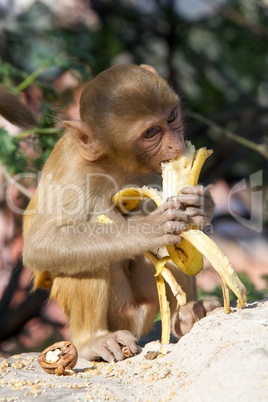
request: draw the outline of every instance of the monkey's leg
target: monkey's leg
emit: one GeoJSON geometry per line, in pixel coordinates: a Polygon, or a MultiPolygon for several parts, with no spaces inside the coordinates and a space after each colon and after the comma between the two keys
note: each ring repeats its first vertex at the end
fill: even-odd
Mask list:
{"type": "Polygon", "coordinates": [[[185,306],[177,307],[177,303],[175,298],[167,285],[167,292],[168,298],[170,302],[171,316],[171,328],[173,335],[179,338],[189,332],[195,323],[207,315],[207,313],[221,306],[219,302],[215,301],[197,301],[197,295],[196,276],[189,276],[185,274],[175,266],[171,263],[167,263],[168,266],[172,272],[177,281],[185,292],[187,299],[187,303],[185,306]]]}
{"type": "Polygon", "coordinates": [[[83,346],[95,332],[103,332],[107,331],[107,316],[108,296],[110,280],[108,271],[98,270],[95,273],[80,275],[69,277],[58,277],[54,280],[51,292],[51,299],[55,300],[60,306],[68,317],[70,330],[73,341],[78,349],[83,346]]]}
{"type": "Polygon", "coordinates": [[[122,329],[128,330],[138,339],[149,331],[153,326],[154,321],[159,309],[158,297],[156,287],[156,282],[154,277],[155,269],[153,265],[143,256],[139,256],[134,260],[130,260],[124,263],[117,264],[113,271],[111,299],[108,317],[108,326],[112,331],[122,329]]]}
{"type": "Polygon", "coordinates": [[[114,360],[123,360],[124,357],[121,350],[121,346],[127,346],[134,355],[138,350],[135,337],[128,331],[121,331],[109,332],[107,321],[108,309],[110,303],[111,287],[111,267],[101,268],[92,273],[77,277],[59,277],[55,279],[51,293],[51,298],[57,301],[68,317],[71,336],[73,343],[77,348],[80,356],[92,360],[97,360],[102,359],[110,362],[114,360]]]}

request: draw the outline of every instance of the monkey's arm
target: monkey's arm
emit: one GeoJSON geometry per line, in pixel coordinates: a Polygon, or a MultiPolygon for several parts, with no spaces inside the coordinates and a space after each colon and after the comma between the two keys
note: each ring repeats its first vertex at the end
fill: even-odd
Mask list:
{"type": "Polygon", "coordinates": [[[34,271],[48,271],[54,274],[64,273],[72,275],[95,269],[106,264],[134,257],[146,251],[161,247],[167,244],[176,244],[181,240],[179,234],[186,228],[187,218],[186,214],[180,211],[180,204],[175,201],[168,201],[148,216],[131,219],[120,218],[113,224],[104,225],[97,222],[85,221],[71,225],[57,226],[55,220],[49,219],[45,216],[37,216],[25,236],[23,255],[24,264],[34,271]]]}

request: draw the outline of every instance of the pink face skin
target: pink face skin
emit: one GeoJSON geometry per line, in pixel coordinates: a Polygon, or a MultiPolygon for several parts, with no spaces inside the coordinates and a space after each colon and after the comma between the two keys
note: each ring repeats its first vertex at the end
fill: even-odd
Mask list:
{"type": "MultiPolygon", "coordinates": [[[[161,163],[164,161],[175,158],[183,152],[185,145],[183,135],[183,126],[181,118],[180,107],[177,105],[170,109],[164,113],[162,117],[149,119],[141,123],[143,130],[142,134],[138,137],[135,148],[137,151],[137,157],[142,164],[149,170],[146,171],[156,171],[161,173],[161,163]],[[147,126],[149,127],[145,130],[143,128],[147,126]]],[[[137,127],[135,127],[136,131],[137,127]]]]}

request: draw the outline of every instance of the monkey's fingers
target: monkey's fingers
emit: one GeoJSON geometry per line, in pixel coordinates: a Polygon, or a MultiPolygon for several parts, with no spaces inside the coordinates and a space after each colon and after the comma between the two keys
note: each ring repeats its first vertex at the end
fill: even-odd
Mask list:
{"type": "Polygon", "coordinates": [[[135,355],[139,353],[139,347],[137,344],[137,340],[129,331],[125,330],[119,330],[113,333],[115,341],[118,343],[122,346],[128,347],[134,356],[135,355]]]}
{"type": "Polygon", "coordinates": [[[205,216],[205,211],[202,211],[202,209],[195,207],[188,207],[185,211],[186,215],[191,218],[194,217],[201,216],[205,216]]]}
{"type": "Polygon", "coordinates": [[[176,195],[177,200],[185,207],[191,207],[191,206],[195,207],[199,207],[203,205],[204,205],[204,197],[196,194],[181,194],[177,196],[176,195]]]}
{"type": "Polygon", "coordinates": [[[190,194],[188,195],[193,195],[193,194],[205,197],[210,197],[210,194],[208,188],[202,185],[197,185],[193,186],[187,186],[185,187],[181,190],[181,194],[186,194],[184,195],[190,194]]]}
{"type": "MultiPolygon", "coordinates": [[[[117,361],[123,360],[123,358],[120,359],[120,357],[121,356],[117,355],[117,359],[114,354],[115,353],[116,355],[116,352],[113,353],[107,346],[103,346],[99,353],[98,353],[101,358],[102,359],[107,362],[109,363],[113,363],[117,361]]],[[[120,350],[119,344],[118,347],[120,350]]]]}
{"type": "Polygon", "coordinates": [[[197,229],[202,230],[206,227],[211,223],[212,214],[211,214],[209,210],[208,213],[206,209],[190,207],[185,210],[185,212],[189,220],[189,228],[191,227],[197,229]]]}
{"type": "Polygon", "coordinates": [[[94,356],[93,360],[94,359],[100,358],[110,363],[124,360],[126,356],[122,353],[122,346],[125,346],[131,351],[132,355],[136,355],[139,350],[138,346],[136,342],[136,338],[128,331],[124,330],[118,330],[102,337],[96,341],[92,347],[92,355],[94,356]]]}
{"type": "MultiPolygon", "coordinates": [[[[117,341],[112,337],[109,337],[107,340],[107,345],[109,354],[111,354],[113,358],[113,360],[120,361],[124,360],[124,356],[122,352],[121,348],[117,341]]],[[[112,360],[108,361],[111,362],[112,360]]]]}

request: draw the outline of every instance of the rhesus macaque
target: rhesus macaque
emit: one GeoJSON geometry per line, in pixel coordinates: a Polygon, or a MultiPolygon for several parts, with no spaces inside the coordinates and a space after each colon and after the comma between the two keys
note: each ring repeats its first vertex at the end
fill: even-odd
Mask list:
{"type": "MultiPolygon", "coordinates": [[[[51,298],[57,301],[68,317],[72,339],[81,356],[91,360],[102,358],[108,362],[123,360],[121,346],[127,346],[135,354],[138,349],[136,341],[151,329],[159,307],[154,275],[155,269],[143,255],[145,251],[160,253],[163,246],[181,242],[180,233],[191,223],[204,228],[210,221],[213,211],[213,201],[203,186],[190,187],[183,190],[182,194],[167,201],[160,207],[151,209],[145,204],[142,211],[124,215],[114,208],[111,200],[114,194],[124,187],[136,185],[160,186],[161,162],[178,156],[184,149],[183,127],[179,97],[157,73],[151,66],[122,65],[113,67],[103,72],[85,86],[80,102],[81,120],[65,122],[67,130],[55,147],[46,163],[37,189],[25,213],[24,220],[24,245],[23,256],[24,264],[36,274],[36,285],[47,286],[52,279],[51,298]],[[104,214],[113,220],[114,224],[102,224],[97,221],[100,214],[104,214]]],[[[169,267],[187,295],[188,305],[177,309],[175,299],[167,286],[172,316],[172,333],[178,337],[189,331],[195,321],[203,317],[219,304],[210,302],[197,302],[196,279],[186,275],[169,263],[169,267]]]]}

